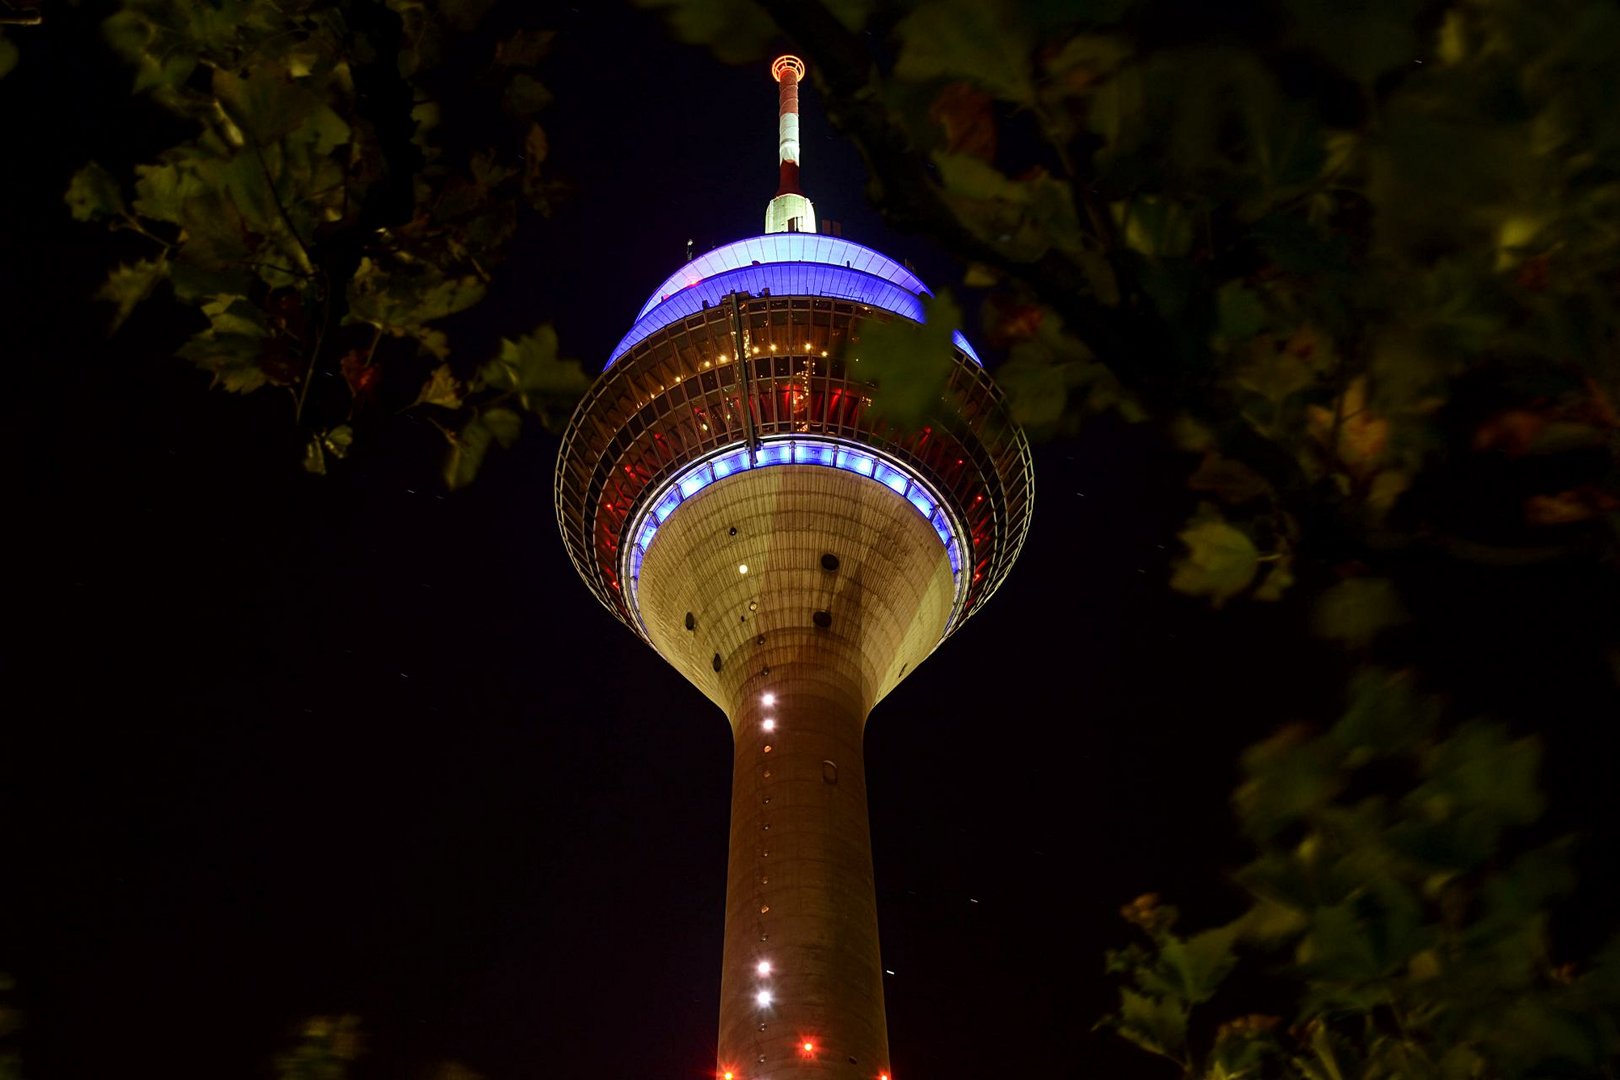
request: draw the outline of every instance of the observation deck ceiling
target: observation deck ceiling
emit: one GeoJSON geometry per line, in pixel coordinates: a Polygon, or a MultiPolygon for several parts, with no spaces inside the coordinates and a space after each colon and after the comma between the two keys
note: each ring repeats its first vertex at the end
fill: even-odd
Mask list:
{"type": "MultiPolygon", "coordinates": [[[[604,368],[609,367],[638,343],[673,323],[719,303],[733,293],[815,296],[865,304],[917,322],[924,321],[923,298],[933,295],[918,277],[901,264],[872,249],[841,238],[811,233],[779,233],[754,237],[728,244],[695,258],[665,280],[642,307],[634,324],[613,350],[604,368]]],[[[979,358],[960,331],[954,333],[956,344],[977,363],[979,358]]]]}

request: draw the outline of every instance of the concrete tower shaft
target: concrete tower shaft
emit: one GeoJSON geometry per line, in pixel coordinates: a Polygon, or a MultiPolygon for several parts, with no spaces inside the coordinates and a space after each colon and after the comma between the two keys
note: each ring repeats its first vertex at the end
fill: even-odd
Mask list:
{"type": "Polygon", "coordinates": [[[735,751],[718,1063],[739,1077],[815,1075],[869,1080],[890,1072],[862,748],[863,724],[872,705],[939,642],[953,611],[957,583],[939,536],[915,508],[876,480],[826,467],[789,465],[728,477],[696,493],[661,529],[640,570],[639,608],[654,647],[725,710],[733,726],[735,751]]]}

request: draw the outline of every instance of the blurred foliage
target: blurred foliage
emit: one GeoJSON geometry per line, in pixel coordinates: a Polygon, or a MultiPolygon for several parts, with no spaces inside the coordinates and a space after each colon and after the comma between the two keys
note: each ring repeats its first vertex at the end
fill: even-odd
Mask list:
{"type": "Polygon", "coordinates": [[[452,488],[470,481],[494,432],[507,445],[527,414],[554,425],[588,384],[578,364],[558,358],[548,326],[535,333],[547,345],[524,353],[522,386],[491,382],[484,361],[452,346],[453,317],[480,302],[518,224],[519,207],[545,214],[561,187],[546,169],[547,140],[534,115],[550,102],[536,69],[552,39],[546,31],[526,28],[495,44],[475,82],[488,93],[491,114],[507,116],[501,149],[469,148],[437,140],[442,107],[432,77],[452,49],[468,47],[489,0],[124,0],[103,26],[107,42],[134,70],[133,89],[182,121],[187,135],[123,177],[92,161],[75,174],[64,197],[73,216],[141,236],[151,253],[112,270],[98,297],[111,304],[113,328],[158,292],[197,312],[199,328],[178,354],[212,375],[215,385],[238,394],[273,388],[287,393],[305,468],[321,474],[378,423],[402,409],[420,409],[443,433],[448,444],[445,477],[452,488]]]}
{"type": "Polygon", "coordinates": [[[1609,100],[1620,75],[1620,10],[1606,0],[1387,0],[1349,7],[1320,0],[1208,6],[1165,0],[908,0],[895,4],[786,0],[639,0],[666,13],[673,32],[733,60],[763,56],[776,31],[803,53],[829,117],[865,154],[873,198],[898,226],[925,233],[961,258],[965,285],[983,294],[981,341],[1008,357],[996,374],[1032,436],[1066,433],[1104,409],[1156,425],[1188,454],[1188,486],[1198,504],[1172,586],[1215,603],[1324,597],[1313,624],[1331,639],[1365,645],[1402,619],[1401,582],[1430,556],[1483,567],[1620,555],[1620,125],[1609,100]]]}
{"type": "Polygon", "coordinates": [[[1247,910],[1228,924],[1186,936],[1176,930],[1176,911],[1149,894],[1121,910],[1143,939],[1109,955],[1108,968],[1120,980],[1120,1008],[1101,1025],[1179,1066],[1182,1076],[1214,1080],[1273,1077],[1325,1079],[1610,1076],[1620,1063],[1620,936],[1580,961],[1552,954],[1550,929],[1557,902],[1574,888],[1568,840],[1538,838],[1532,828],[1544,807],[1537,781],[1540,746],[1481,719],[1446,727],[1438,701],[1415,694],[1407,677],[1372,671],[1355,680],[1343,716],[1324,734],[1291,727],[1247,751],[1233,802],[1242,831],[1256,855],[1233,876],[1247,900],[1247,910]],[[1290,1002],[1291,1012],[1278,1016],[1245,1008],[1253,1000],[1290,1002]]]}
{"type": "MultiPolygon", "coordinates": [[[[1620,8],[1605,0],[1399,0],[1202,4],[1176,0],[908,0],[887,4],[768,0],[639,0],[668,12],[674,32],[735,61],[776,46],[763,17],[804,56],[829,118],[865,155],[871,196],[897,226],[924,234],[960,258],[965,296],[982,296],[980,341],[1007,356],[995,375],[1033,437],[1067,434],[1104,410],[1155,428],[1184,455],[1189,506],[1170,587],[1217,607],[1283,600],[1351,662],[1417,652],[1412,599],[1438,579],[1488,588],[1524,567],[1574,568],[1590,588],[1592,647],[1620,681],[1620,121],[1609,100],[1620,79],[1620,8]]],[[[1536,844],[1538,746],[1481,720],[1452,727],[1402,679],[1371,673],[1353,683],[1348,712],[1326,735],[1291,730],[1249,751],[1235,808],[1259,854],[1237,876],[1250,908],[1234,923],[1182,937],[1173,910],[1146,896],[1125,910],[1147,940],[1111,956],[1122,1000],[1107,1026],[1199,1078],[1615,1076],[1620,1037],[1620,944],[1575,964],[1548,955],[1552,904],[1573,885],[1565,844],[1536,844]],[[1227,1009],[1227,998],[1259,978],[1269,1011],[1227,1009]]]]}
{"type": "MultiPolygon", "coordinates": [[[[356,1061],[364,1055],[366,1045],[358,1016],[346,1014],[335,1016],[317,1016],[309,1018],[300,1025],[287,1049],[275,1056],[272,1067],[275,1080],[347,1080],[356,1061]]],[[[456,1062],[441,1062],[422,1073],[429,1080],[482,1080],[479,1074],[456,1062]]]]}
{"type": "Polygon", "coordinates": [[[303,1022],[288,1049],[277,1055],[273,1061],[276,1080],[345,1080],[353,1062],[361,1056],[363,1048],[359,1018],[351,1015],[313,1017],[303,1022]]]}

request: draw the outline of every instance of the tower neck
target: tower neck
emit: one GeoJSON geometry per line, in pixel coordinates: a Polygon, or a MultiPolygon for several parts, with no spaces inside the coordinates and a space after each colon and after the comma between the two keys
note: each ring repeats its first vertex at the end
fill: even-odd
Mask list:
{"type": "Polygon", "coordinates": [[[767,707],[754,695],[734,713],[735,753],[718,1061],[720,1075],[866,1080],[890,1072],[862,742],[865,717],[858,682],[816,663],[791,663],[773,670],[774,702],[767,707]]]}
{"type": "Polygon", "coordinates": [[[813,204],[800,190],[799,175],[800,147],[798,87],[805,70],[803,61],[793,56],[782,56],[772,64],[772,73],[779,85],[778,145],[779,149],[779,184],[777,193],[768,205],[765,231],[769,233],[795,231],[816,232],[813,204]]]}

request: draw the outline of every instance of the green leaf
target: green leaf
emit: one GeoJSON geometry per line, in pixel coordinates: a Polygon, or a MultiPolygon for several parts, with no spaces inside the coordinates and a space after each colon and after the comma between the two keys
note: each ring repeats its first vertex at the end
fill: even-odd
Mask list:
{"type": "Polygon", "coordinates": [[[1232,949],[1238,937],[1239,925],[1234,924],[1201,932],[1185,940],[1170,936],[1161,947],[1161,955],[1178,979],[1180,995],[1187,1003],[1196,1004],[1209,1000],[1236,962],[1232,949]]]}
{"type": "Polygon", "coordinates": [[[209,316],[211,327],[199,332],[175,354],[214,374],[215,384],[230,392],[249,393],[272,381],[265,367],[269,334],[263,312],[243,297],[218,297],[202,307],[203,312],[209,316]]]}
{"type": "Polygon", "coordinates": [[[1331,736],[1339,745],[1363,758],[1379,757],[1412,750],[1431,735],[1440,720],[1440,704],[1436,699],[1417,695],[1409,676],[1370,670],[1359,673],[1351,680],[1346,711],[1331,729],[1331,736]]]}
{"type": "Polygon", "coordinates": [[[1113,208],[1116,221],[1123,229],[1126,244],[1130,249],[1150,257],[1180,257],[1189,254],[1193,240],[1193,222],[1190,212],[1180,205],[1156,196],[1143,196],[1125,203],[1116,203],[1113,208]]]}
{"type": "Polygon", "coordinates": [[[1237,281],[1229,281],[1217,292],[1217,326],[1219,334],[1229,342],[1241,341],[1252,337],[1262,329],[1266,322],[1266,313],[1258,295],[1237,281]]]}
{"type": "Polygon", "coordinates": [[[559,358],[557,351],[557,334],[549,323],[514,341],[503,338],[498,355],[480,368],[473,381],[473,389],[489,389],[516,393],[523,408],[541,419],[550,428],[565,420],[591,382],[576,360],[559,358]]]}
{"type": "Polygon", "coordinates": [[[497,407],[485,410],[481,415],[482,422],[491,432],[497,442],[504,448],[510,448],[517,440],[521,431],[522,419],[521,414],[509,409],[497,407]]]}
{"type": "Polygon", "coordinates": [[[1244,833],[1264,841],[1298,824],[1301,819],[1314,813],[1337,796],[1343,785],[1337,766],[1338,749],[1307,737],[1300,727],[1290,726],[1246,750],[1241,758],[1245,778],[1232,798],[1244,833]]]}
{"type": "Polygon", "coordinates": [[[1209,597],[1216,608],[1249,586],[1259,569],[1259,554],[1253,543],[1244,533],[1216,516],[1196,520],[1178,534],[1188,553],[1178,561],[1170,583],[1172,588],[1189,595],[1209,597]]]}
{"type": "Polygon", "coordinates": [[[949,292],[943,290],[938,296],[924,299],[926,321],[922,326],[901,318],[881,323],[873,319],[862,326],[860,341],[851,341],[845,351],[851,376],[875,383],[879,387],[872,397],[872,414],[904,429],[914,429],[938,417],[947,382],[953,368],[953,332],[960,324],[960,314],[949,292]]]}
{"type": "Polygon", "coordinates": [[[401,263],[385,266],[368,257],[364,258],[349,285],[349,318],[378,326],[396,336],[419,336],[423,324],[464,310],[482,300],[485,290],[484,282],[476,276],[447,277],[438,267],[422,263],[401,263]]]}
{"type": "Polygon", "coordinates": [[[977,155],[935,152],[931,157],[940,173],[944,195],[963,225],[1016,260],[1032,262],[1054,246],[1079,258],[1095,293],[1106,303],[1117,303],[1117,284],[1103,254],[1091,249],[1068,186],[1039,169],[1026,179],[1013,180],[977,155]]]}
{"type": "Polygon", "coordinates": [[[441,364],[433,370],[429,379],[422,387],[415,404],[431,404],[453,409],[461,406],[463,401],[460,382],[454,377],[448,364],[441,364]]]}
{"type": "Polygon", "coordinates": [[[312,434],[308,439],[305,445],[302,461],[302,467],[311,474],[322,475],[326,474],[326,464],[321,437],[312,434]]]}
{"type": "Polygon", "coordinates": [[[128,317],[136,305],[146,298],[159,281],[167,277],[168,261],[160,257],[157,261],[143,260],[133,264],[124,264],[112,271],[107,280],[96,295],[98,299],[110,301],[117,306],[117,310],[109,331],[116,331],[128,317]]]}
{"type": "Polygon", "coordinates": [[[354,436],[353,428],[346,424],[335,426],[322,436],[322,444],[326,452],[339,459],[346,457],[353,442],[354,436]]]}
{"type": "Polygon", "coordinates": [[[1179,1004],[1166,998],[1149,996],[1121,988],[1121,1009],[1116,1021],[1117,1029],[1122,1036],[1150,1051],[1167,1057],[1178,1058],[1186,1037],[1186,1012],[1179,1004]]]}
{"type": "Polygon", "coordinates": [[[512,116],[525,117],[537,112],[549,105],[553,99],[551,92],[538,80],[525,73],[516,73],[508,83],[502,99],[502,108],[512,116]]]}
{"type": "Polygon", "coordinates": [[[449,489],[456,490],[465,487],[475,479],[495,433],[479,416],[475,416],[460,432],[446,432],[450,447],[442,474],[449,489]]]}
{"type": "Polygon", "coordinates": [[[124,201],[116,179],[102,166],[93,161],[79,169],[72,177],[64,198],[74,219],[80,221],[89,221],[111,216],[123,215],[126,211],[124,201]]]}
{"type": "Polygon", "coordinates": [[[1061,368],[1053,363],[1045,350],[1020,347],[1014,349],[1013,354],[996,372],[997,385],[1007,397],[1010,412],[1017,423],[1031,430],[1038,430],[1058,421],[1063,415],[1068,395],[1068,382],[1061,368]]]}
{"type": "Polygon", "coordinates": [[[1482,814],[1490,827],[1521,826],[1534,822],[1542,812],[1543,802],[1536,779],[1540,762],[1539,744],[1532,738],[1513,740],[1497,725],[1477,724],[1466,726],[1431,752],[1425,760],[1426,782],[1411,795],[1419,804],[1435,799],[1452,814],[1482,814]]]}
{"type": "Polygon", "coordinates": [[[1313,615],[1313,629],[1321,636],[1339,641],[1352,648],[1365,648],[1381,631],[1408,621],[1408,616],[1393,583],[1387,579],[1363,577],[1348,579],[1328,589],[1318,600],[1313,615]]]}
{"type": "Polygon", "coordinates": [[[781,32],[768,15],[752,0],[634,0],[638,6],[661,10],[674,36],[683,42],[708,46],[719,61],[735,64],[757,60],[780,39],[781,32]]]}
{"type": "Polygon", "coordinates": [[[1034,104],[1033,43],[1026,27],[1006,0],[937,0],[920,6],[898,24],[894,30],[901,43],[894,70],[895,77],[910,81],[924,81],[939,78],[971,80],[1000,98],[1026,106],[1034,104]]]}
{"type": "Polygon", "coordinates": [[[175,224],[182,222],[192,199],[202,193],[203,185],[189,169],[183,170],[175,162],[161,165],[137,165],[135,169],[136,176],[134,210],[143,216],[175,224]]]}

